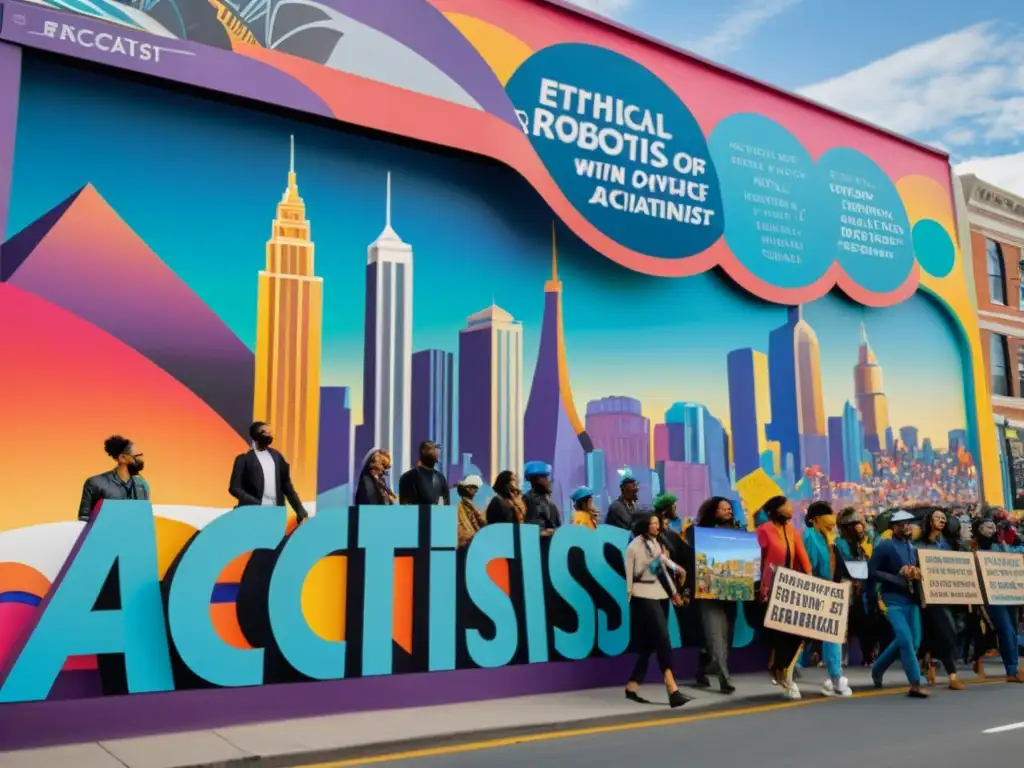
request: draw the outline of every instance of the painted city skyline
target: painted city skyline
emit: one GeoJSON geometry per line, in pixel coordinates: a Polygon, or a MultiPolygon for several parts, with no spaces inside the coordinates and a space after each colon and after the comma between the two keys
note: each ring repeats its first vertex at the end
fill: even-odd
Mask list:
{"type": "MultiPolygon", "coordinates": [[[[678,492],[687,511],[710,493],[726,494],[751,465],[772,470],[799,481],[804,457],[835,479],[861,470],[856,457],[882,427],[918,436],[920,452],[940,453],[964,424],[960,363],[951,330],[929,299],[921,294],[884,311],[862,308],[834,295],[796,309],[770,305],[741,293],[715,274],[670,281],[630,272],[593,253],[559,224],[519,178],[503,169],[265,116],[244,123],[217,104],[171,94],[161,98],[177,102],[180,124],[170,130],[144,87],[133,100],[108,96],[102,75],[73,72],[74,92],[60,92],[61,108],[80,122],[81,134],[64,138],[57,153],[41,128],[57,96],[30,72],[22,102],[8,240],[89,185],[96,204],[120,218],[232,335],[240,350],[236,369],[255,371],[235,392],[285,430],[292,464],[315,433],[320,463],[303,467],[322,492],[350,481],[370,445],[392,449],[398,471],[412,465],[416,443],[429,437],[443,442],[451,480],[458,477],[463,452],[490,482],[496,470],[539,458],[555,465],[561,496],[586,481],[613,493],[623,466],[641,474],[646,498],[660,489],[678,492]],[[288,386],[295,394],[319,372],[319,388],[289,417],[259,407],[260,383],[272,367],[261,358],[260,333],[269,329],[264,285],[322,285],[321,350],[313,355],[315,304],[290,318],[307,320],[306,354],[288,386]],[[156,200],[148,200],[122,164],[103,163],[104,152],[137,152],[159,144],[162,154],[148,154],[156,200]],[[278,253],[299,258],[304,274],[281,279],[270,261],[278,253]],[[231,139],[214,148],[195,140],[215,120],[231,139]],[[110,108],[125,130],[116,138],[103,129],[110,108]],[[293,228],[285,249],[278,227],[293,228]],[[276,222],[270,243],[265,239],[268,219],[276,222]],[[296,136],[292,166],[288,136],[296,136]]],[[[194,372],[196,361],[161,365],[225,418],[234,399],[194,372]]],[[[238,431],[246,416],[232,413],[229,423],[238,431]]],[[[191,343],[174,339],[185,358],[191,343]]]]}

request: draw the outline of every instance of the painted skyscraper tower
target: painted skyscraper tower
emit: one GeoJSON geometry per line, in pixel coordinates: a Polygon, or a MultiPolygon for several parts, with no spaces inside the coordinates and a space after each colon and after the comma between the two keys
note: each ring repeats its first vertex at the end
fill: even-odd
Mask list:
{"type": "Polygon", "coordinates": [[[796,364],[797,397],[802,456],[805,467],[817,465],[827,472],[829,467],[827,425],[824,411],[819,340],[815,332],[802,316],[802,309],[798,307],[798,320],[794,329],[794,337],[796,364]]]}
{"type": "Polygon", "coordinates": [[[379,236],[368,248],[366,275],[363,381],[363,423],[358,432],[356,461],[360,463],[371,448],[383,448],[391,453],[393,464],[392,476],[396,477],[413,466],[410,442],[411,408],[413,249],[398,236],[391,226],[391,175],[387,174],[385,225],[379,236]]]}
{"type": "Polygon", "coordinates": [[[459,332],[459,447],[462,454],[471,454],[473,463],[484,473],[486,482],[491,483],[500,471],[511,470],[521,475],[524,461],[523,438],[522,325],[503,309],[493,305],[468,317],[466,327],[459,332]]]}
{"type": "Polygon", "coordinates": [[[868,342],[865,326],[861,323],[861,341],[858,352],[858,361],[854,368],[854,390],[857,409],[860,413],[863,423],[865,449],[873,453],[883,451],[886,431],[889,427],[889,420],[886,395],[884,393],[882,370],[868,342]]]}
{"type": "Polygon", "coordinates": [[[525,415],[525,458],[529,461],[544,461],[553,466],[553,500],[564,509],[572,491],[586,480],[585,454],[593,450],[593,445],[576,410],[572,396],[564,343],[562,299],[562,284],[558,277],[555,227],[552,223],[552,278],[544,284],[545,301],[538,357],[525,415]]]}
{"type": "Polygon", "coordinates": [[[278,206],[266,252],[266,269],[259,272],[253,415],[255,419],[270,422],[275,432],[275,444],[291,462],[293,483],[301,498],[310,502],[316,499],[319,427],[323,280],[314,274],[314,245],[303,199],[299,195],[294,160],[294,140],[292,136],[287,187],[278,206]]]}

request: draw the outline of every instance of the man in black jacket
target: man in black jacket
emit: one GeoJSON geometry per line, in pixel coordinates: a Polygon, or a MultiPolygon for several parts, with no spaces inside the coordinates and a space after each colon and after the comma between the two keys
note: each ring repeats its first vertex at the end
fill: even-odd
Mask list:
{"type": "Polygon", "coordinates": [[[104,442],[104,450],[116,463],[112,470],[89,478],[84,485],[77,519],[86,522],[90,521],[100,503],[105,500],[148,500],[150,497],[148,484],[140,475],[144,465],[144,456],[129,439],[119,435],[113,435],[104,442]]]}
{"type": "Polygon", "coordinates": [[[436,469],[440,459],[441,446],[433,441],[425,441],[419,445],[419,460],[417,466],[401,475],[399,482],[399,503],[405,505],[450,505],[450,492],[445,475],[436,469]]]}
{"type": "Polygon", "coordinates": [[[610,525],[632,531],[633,520],[638,513],[639,482],[631,475],[625,475],[620,483],[620,497],[609,506],[605,522],[610,525]]]}
{"type": "Polygon", "coordinates": [[[273,441],[271,427],[265,423],[257,421],[250,428],[249,433],[252,440],[251,450],[235,458],[228,491],[239,502],[235,507],[254,506],[284,506],[285,498],[294,510],[299,523],[306,519],[308,515],[292,483],[289,465],[281,453],[270,447],[273,441]]]}

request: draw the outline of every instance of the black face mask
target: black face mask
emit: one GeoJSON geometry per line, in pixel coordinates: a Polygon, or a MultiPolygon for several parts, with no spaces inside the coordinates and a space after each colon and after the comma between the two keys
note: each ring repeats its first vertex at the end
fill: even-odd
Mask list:
{"type": "Polygon", "coordinates": [[[273,442],[273,436],[261,434],[256,437],[254,441],[257,446],[260,450],[264,450],[270,446],[273,442]]]}
{"type": "Polygon", "coordinates": [[[136,459],[132,464],[127,465],[128,474],[133,477],[139,475],[143,471],[145,464],[144,460],[140,459],[136,459]]]}

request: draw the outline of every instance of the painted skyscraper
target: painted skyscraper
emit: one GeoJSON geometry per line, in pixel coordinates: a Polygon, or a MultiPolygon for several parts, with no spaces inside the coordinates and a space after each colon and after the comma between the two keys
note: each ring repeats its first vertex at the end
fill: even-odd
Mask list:
{"type": "Polygon", "coordinates": [[[760,468],[762,454],[767,448],[766,426],[771,420],[768,359],[765,354],[748,348],[731,351],[727,358],[727,371],[733,447],[733,457],[737,479],[741,478],[760,468]]]}
{"type": "Polygon", "coordinates": [[[323,280],[314,274],[314,248],[304,202],[299,193],[295,168],[294,136],[292,137],[287,187],[279,204],[266,247],[266,268],[259,273],[253,414],[255,420],[269,421],[275,432],[275,444],[290,461],[295,489],[303,500],[315,501],[317,488],[317,461],[319,441],[320,392],[323,280]]]}
{"type": "Polygon", "coordinates": [[[421,441],[431,440],[443,446],[439,470],[446,473],[449,463],[446,458],[453,456],[452,430],[453,416],[453,353],[437,349],[430,349],[414,353],[412,357],[412,376],[413,388],[411,412],[412,416],[411,439],[414,451],[421,441]]]}
{"type": "Polygon", "coordinates": [[[844,479],[848,482],[860,482],[862,478],[861,465],[865,448],[864,428],[860,414],[851,402],[846,402],[843,411],[844,479]]]}
{"type": "Polygon", "coordinates": [[[802,316],[802,309],[798,307],[798,319],[794,331],[796,366],[797,396],[802,457],[805,467],[817,465],[825,472],[828,467],[828,446],[827,429],[823,398],[819,339],[813,329],[802,316]]]}
{"type": "Polygon", "coordinates": [[[803,467],[798,420],[795,327],[800,318],[799,307],[789,307],[787,313],[787,322],[769,333],[769,352],[768,356],[770,388],[771,422],[766,425],[766,437],[780,444],[781,464],[784,468],[787,464],[787,456],[791,456],[793,467],[803,467]]]}
{"type": "Polygon", "coordinates": [[[521,475],[524,463],[523,440],[522,325],[503,309],[493,305],[467,318],[467,327],[459,332],[459,448],[463,455],[470,454],[474,465],[480,468],[486,482],[491,483],[499,472],[508,469],[521,475]]]}
{"type": "Polygon", "coordinates": [[[350,399],[350,388],[342,386],[326,386],[321,388],[320,399],[320,433],[318,457],[318,494],[323,494],[350,483],[352,467],[351,449],[352,437],[350,399]]]}
{"type": "Polygon", "coordinates": [[[391,173],[387,177],[384,229],[367,250],[363,382],[363,422],[358,434],[357,460],[361,461],[370,448],[382,448],[391,452],[393,464],[392,476],[396,477],[413,466],[410,432],[411,420],[413,249],[398,236],[391,226],[391,173]]]}
{"type": "MultiPolygon", "coordinates": [[[[563,509],[566,505],[572,490],[586,481],[585,454],[593,449],[593,445],[577,412],[573,401],[566,356],[563,331],[562,284],[558,277],[554,223],[552,229],[552,277],[544,286],[545,300],[538,357],[526,410],[524,423],[526,461],[547,461],[553,468],[553,498],[563,509]]],[[[460,411],[460,422],[466,417],[460,411]]]]}
{"type": "Polygon", "coordinates": [[[650,454],[651,437],[649,420],[643,416],[641,402],[631,397],[611,396],[588,402],[586,409],[586,433],[592,441],[595,450],[603,453],[605,460],[604,476],[606,485],[600,488],[612,498],[617,498],[619,479],[617,472],[624,467],[629,467],[638,475],[645,469],[651,467],[650,454]]]}
{"type": "Polygon", "coordinates": [[[856,404],[864,425],[864,444],[866,449],[875,453],[886,449],[886,433],[890,426],[886,396],[884,392],[882,370],[869,344],[865,328],[862,322],[861,327],[861,342],[858,352],[858,361],[854,368],[854,389],[856,404]]]}

